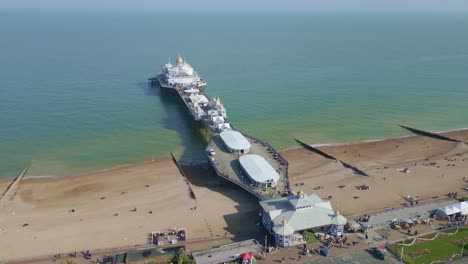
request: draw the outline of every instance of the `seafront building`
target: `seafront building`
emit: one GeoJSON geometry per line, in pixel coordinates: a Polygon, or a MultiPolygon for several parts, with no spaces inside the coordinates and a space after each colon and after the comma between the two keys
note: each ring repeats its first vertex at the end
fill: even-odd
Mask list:
{"type": "Polygon", "coordinates": [[[327,228],[330,233],[338,236],[343,234],[344,226],[347,222],[346,218],[333,209],[329,201],[324,201],[315,194],[305,195],[302,191],[295,195],[281,198],[262,201],[260,203],[261,207],[262,221],[267,230],[274,236],[278,247],[286,247],[304,243],[306,242],[300,232],[322,227],[327,228]]]}

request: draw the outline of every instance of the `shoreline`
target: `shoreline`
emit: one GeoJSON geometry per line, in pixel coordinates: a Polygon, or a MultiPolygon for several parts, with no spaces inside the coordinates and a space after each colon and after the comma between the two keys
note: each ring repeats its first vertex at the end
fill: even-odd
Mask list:
{"type": "MultiPolygon", "coordinates": [[[[173,160],[169,158],[123,165],[72,176],[33,176],[23,179],[12,198],[4,201],[0,216],[1,228],[8,230],[0,236],[0,247],[4,249],[4,258],[10,259],[25,256],[23,248],[30,248],[30,256],[99,248],[117,247],[132,244],[145,244],[148,233],[179,227],[186,228],[189,238],[230,235],[238,239],[261,234],[261,230],[252,219],[258,217],[259,201],[237,186],[214,174],[208,163],[183,165],[184,178],[173,160]]],[[[369,176],[358,176],[335,160],[331,160],[301,147],[280,151],[289,163],[289,180],[293,190],[316,194],[324,199],[328,197],[333,207],[348,216],[399,206],[405,202],[402,198],[409,195],[425,201],[433,197],[444,197],[447,193],[456,191],[462,193],[467,184],[463,179],[468,168],[468,145],[419,135],[408,135],[403,138],[392,138],[379,141],[364,141],[342,145],[319,147],[325,152],[366,172],[369,176]],[[412,169],[408,175],[397,170],[404,167],[412,169]],[[364,192],[356,187],[363,185],[370,187],[364,192]]],[[[447,132],[450,137],[468,141],[468,129],[460,129],[447,132]]],[[[11,180],[4,179],[0,181],[0,190],[7,187],[11,180]]]]}
{"type": "MultiPolygon", "coordinates": [[[[407,138],[412,137],[417,135],[413,133],[410,134],[394,137],[385,138],[381,139],[373,139],[358,141],[354,141],[342,143],[323,143],[311,144],[311,146],[316,147],[331,147],[346,146],[359,144],[368,143],[376,143],[390,140],[394,140],[407,138]]],[[[468,130],[468,128],[456,128],[458,129],[454,129],[445,131],[436,131],[430,133],[439,134],[445,134],[455,132],[462,132],[468,130]]],[[[297,148],[295,147],[290,147],[292,148],[287,148],[283,150],[289,150],[297,148]]]]}
{"type": "MultiPolygon", "coordinates": [[[[409,134],[400,136],[384,138],[380,139],[370,139],[359,141],[352,141],[341,143],[324,143],[310,144],[311,146],[316,147],[337,147],[354,145],[368,143],[375,143],[387,141],[391,140],[395,140],[413,137],[418,135],[411,133],[409,134]]],[[[457,129],[453,129],[444,131],[436,131],[430,133],[438,134],[442,134],[467,131],[468,129],[468,128],[455,128],[457,129]]],[[[299,146],[292,146],[285,148],[279,149],[279,152],[283,152],[298,149],[303,147],[299,146]]]]}
{"type": "MultiPolygon", "coordinates": [[[[81,173],[61,175],[28,175],[23,178],[24,180],[29,179],[59,179],[65,177],[76,177],[105,172],[121,169],[123,168],[136,166],[161,161],[170,160],[172,159],[169,155],[168,157],[151,160],[144,160],[139,162],[123,164],[85,172],[81,173]]],[[[373,139],[358,141],[353,141],[342,143],[323,143],[311,144],[311,146],[316,147],[339,147],[356,145],[368,143],[375,143],[401,139],[410,138],[418,135],[411,133],[406,135],[394,137],[385,138],[381,139],[373,139]]],[[[430,132],[436,134],[442,134],[467,131],[468,128],[457,128],[455,129],[440,131],[430,132]]],[[[188,163],[181,162],[181,165],[186,166],[195,166],[209,163],[207,161],[205,162],[197,161],[195,162],[186,162],[188,163]]],[[[281,153],[303,148],[300,146],[291,146],[291,147],[279,149],[280,154],[281,153]]],[[[0,182],[12,180],[18,176],[12,176],[10,177],[1,178],[0,182]]]]}

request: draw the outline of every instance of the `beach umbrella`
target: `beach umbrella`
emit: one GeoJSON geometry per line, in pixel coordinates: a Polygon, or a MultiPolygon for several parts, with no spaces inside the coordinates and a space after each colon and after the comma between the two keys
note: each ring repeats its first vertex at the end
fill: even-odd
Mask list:
{"type": "Polygon", "coordinates": [[[401,221],[405,223],[412,224],[413,224],[413,220],[412,220],[409,218],[403,218],[401,221]]]}

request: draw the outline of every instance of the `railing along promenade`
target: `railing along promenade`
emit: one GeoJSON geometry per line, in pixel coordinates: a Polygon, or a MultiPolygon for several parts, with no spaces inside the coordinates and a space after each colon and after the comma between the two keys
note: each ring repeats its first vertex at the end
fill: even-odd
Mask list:
{"type": "MultiPolygon", "coordinates": [[[[252,186],[252,184],[248,184],[239,180],[237,176],[227,174],[220,169],[220,161],[213,156],[209,155],[210,146],[216,143],[214,141],[215,136],[219,135],[217,128],[212,125],[209,115],[207,113],[207,107],[202,107],[204,114],[201,119],[204,123],[206,127],[210,129],[211,135],[210,139],[205,149],[205,153],[211,166],[219,177],[223,178],[237,185],[252,194],[260,200],[265,200],[264,192],[262,192],[262,188],[252,186]]],[[[278,190],[282,193],[290,194],[290,187],[288,174],[289,164],[287,160],[267,142],[248,135],[236,129],[234,125],[230,122],[231,128],[241,133],[253,143],[262,145],[262,146],[271,150],[273,155],[279,158],[279,164],[285,166],[284,177],[284,190],[278,190]]],[[[185,93],[184,95],[183,87],[179,86],[167,89],[174,89],[178,94],[193,115],[196,111],[190,107],[189,98],[185,93]]],[[[150,84],[162,87],[162,84],[159,76],[149,79],[150,84]]],[[[209,102],[209,106],[213,104],[213,100],[201,89],[199,93],[207,98],[209,102]]],[[[227,117],[225,121],[228,121],[227,117]]],[[[228,163],[227,166],[231,166],[228,163]]]]}

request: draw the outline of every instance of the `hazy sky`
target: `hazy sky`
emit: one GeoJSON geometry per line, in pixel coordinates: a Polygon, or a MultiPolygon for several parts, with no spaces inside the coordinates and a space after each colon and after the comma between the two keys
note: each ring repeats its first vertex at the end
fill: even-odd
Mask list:
{"type": "Polygon", "coordinates": [[[0,8],[42,8],[99,9],[150,9],[154,10],[209,11],[236,11],[240,10],[265,11],[281,11],[285,10],[298,11],[337,11],[356,10],[405,11],[468,11],[468,0],[229,0],[231,1],[223,0],[0,0],[0,8]]]}

